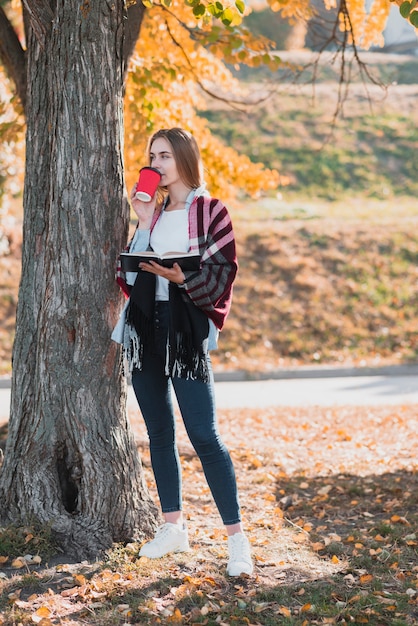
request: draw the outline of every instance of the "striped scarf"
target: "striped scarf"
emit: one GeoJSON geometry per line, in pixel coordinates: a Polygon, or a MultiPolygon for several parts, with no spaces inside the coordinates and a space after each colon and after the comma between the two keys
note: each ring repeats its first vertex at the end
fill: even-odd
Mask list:
{"type": "MultiPolygon", "coordinates": [[[[230,216],[225,206],[217,199],[202,195],[194,198],[190,206],[188,217],[189,221],[189,231],[190,251],[198,251],[201,256],[201,268],[199,272],[185,272],[185,291],[193,303],[211,319],[220,331],[223,327],[231,306],[233,285],[238,267],[234,235],[230,216]]],[[[117,281],[126,295],[130,295],[131,287],[127,284],[119,262],[117,270],[117,281]]],[[[151,231],[156,223],[161,211],[160,206],[154,214],[151,226],[151,231]]]]}

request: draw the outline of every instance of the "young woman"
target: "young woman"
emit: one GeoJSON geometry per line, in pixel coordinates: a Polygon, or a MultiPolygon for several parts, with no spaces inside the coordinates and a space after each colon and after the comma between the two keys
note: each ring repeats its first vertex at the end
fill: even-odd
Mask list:
{"type": "Polygon", "coordinates": [[[235,243],[231,221],[225,205],[207,194],[202,178],[202,168],[198,146],[191,134],[179,128],[157,131],[151,138],[148,148],[149,164],[161,172],[160,190],[149,203],[135,199],[135,187],[131,194],[131,204],[138,218],[138,226],[129,247],[130,253],[152,249],[158,254],[170,251],[198,251],[201,257],[200,271],[183,271],[177,263],[170,269],[153,262],[140,263],[140,272],[123,274],[119,268],[117,280],[129,298],[112,338],[122,344],[132,373],[132,384],[148,431],[152,465],[165,523],[158,529],[154,539],[143,545],[139,555],[157,559],[171,552],[181,552],[189,549],[187,529],[183,518],[181,472],[175,436],[175,420],[170,391],[173,386],[189,438],[201,461],[206,479],[228,534],[229,559],[226,572],[231,576],[252,573],[253,567],[248,540],[243,531],[234,468],[229,454],[219,435],[216,418],[213,377],[209,351],[216,347],[218,333],[222,328],[231,306],[232,288],[237,270],[235,243]],[[161,191],[164,200],[156,202],[161,191]]]}

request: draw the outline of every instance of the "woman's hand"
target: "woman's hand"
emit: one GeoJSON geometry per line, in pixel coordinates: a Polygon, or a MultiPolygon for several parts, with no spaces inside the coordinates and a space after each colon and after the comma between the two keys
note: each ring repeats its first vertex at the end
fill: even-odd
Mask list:
{"type": "Polygon", "coordinates": [[[172,268],[168,268],[161,265],[153,261],[138,264],[140,269],[148,272],[165,278],[171,282],[181,285],[185,282],[185,276],[179,264],[175,262],[172,268]]]}
{"type": "Polygon", "coordinates": [[[138,229],[146,230],[150,228],[153,214],[155,209],[157,195],[156,193],[150,202],[146,202],[139,200],[135,197],[136,189],[136,183],[131,191],[130,198],[131,204],[133,209],[139,220],[138,225],[138,229]]]}

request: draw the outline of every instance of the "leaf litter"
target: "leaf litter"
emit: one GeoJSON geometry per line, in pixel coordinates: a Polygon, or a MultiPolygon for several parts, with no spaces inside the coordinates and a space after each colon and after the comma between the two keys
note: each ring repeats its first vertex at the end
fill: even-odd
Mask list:
{"type": "MultiPolygon", "coordinates": [[[[178,440],[183,472],[185,509],[190,533],[191,552],[155,561],[138,557],[139,544],[117,546],[100,562],[54,564],[54,558],[40,563],[18,554],[1,556],[0,569],[7,574],[1,579],[0,624],[88,624],[104,626],[114,624],[266,624],[328,624],[360,623],[377,624],[415,624],[418,616],[418,561],[417,556],[418,482],[416,451],[418,442],[417,405],[382,407],[273,407],[261,410],[219,410],[219,427],[235,464],[245,526],[251,542],[255,564],[254,576],[231,579],[225,576],[227,554],[226,537],[196,456],[178,417],[178,440]],[[25,563],[20,567],[13,567],[13,560],[25,563]]],[[[151,494],[157,499],[144,426],[136,410],[130,416],[151,494]]],[[[26,533],[28,551],[36,536],[26,533]]]]}

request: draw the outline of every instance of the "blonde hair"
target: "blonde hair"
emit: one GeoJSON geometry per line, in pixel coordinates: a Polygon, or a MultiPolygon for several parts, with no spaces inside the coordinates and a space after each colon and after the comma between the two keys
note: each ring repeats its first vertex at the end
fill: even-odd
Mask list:
{"type": "Polygon", "coordinates": [[[193,189],[200,187],[203,182],[203,167],[198,146],[196,141],[191,133],[180,128],[172,128],[170,129],[162,129],[153,134],[149,141],[147,152],[150,164],[150,154],[154,141],[159,138],[164,138],[169,142],[172,148],[174,157],[179,175],[184,184],[193,189]]]}

